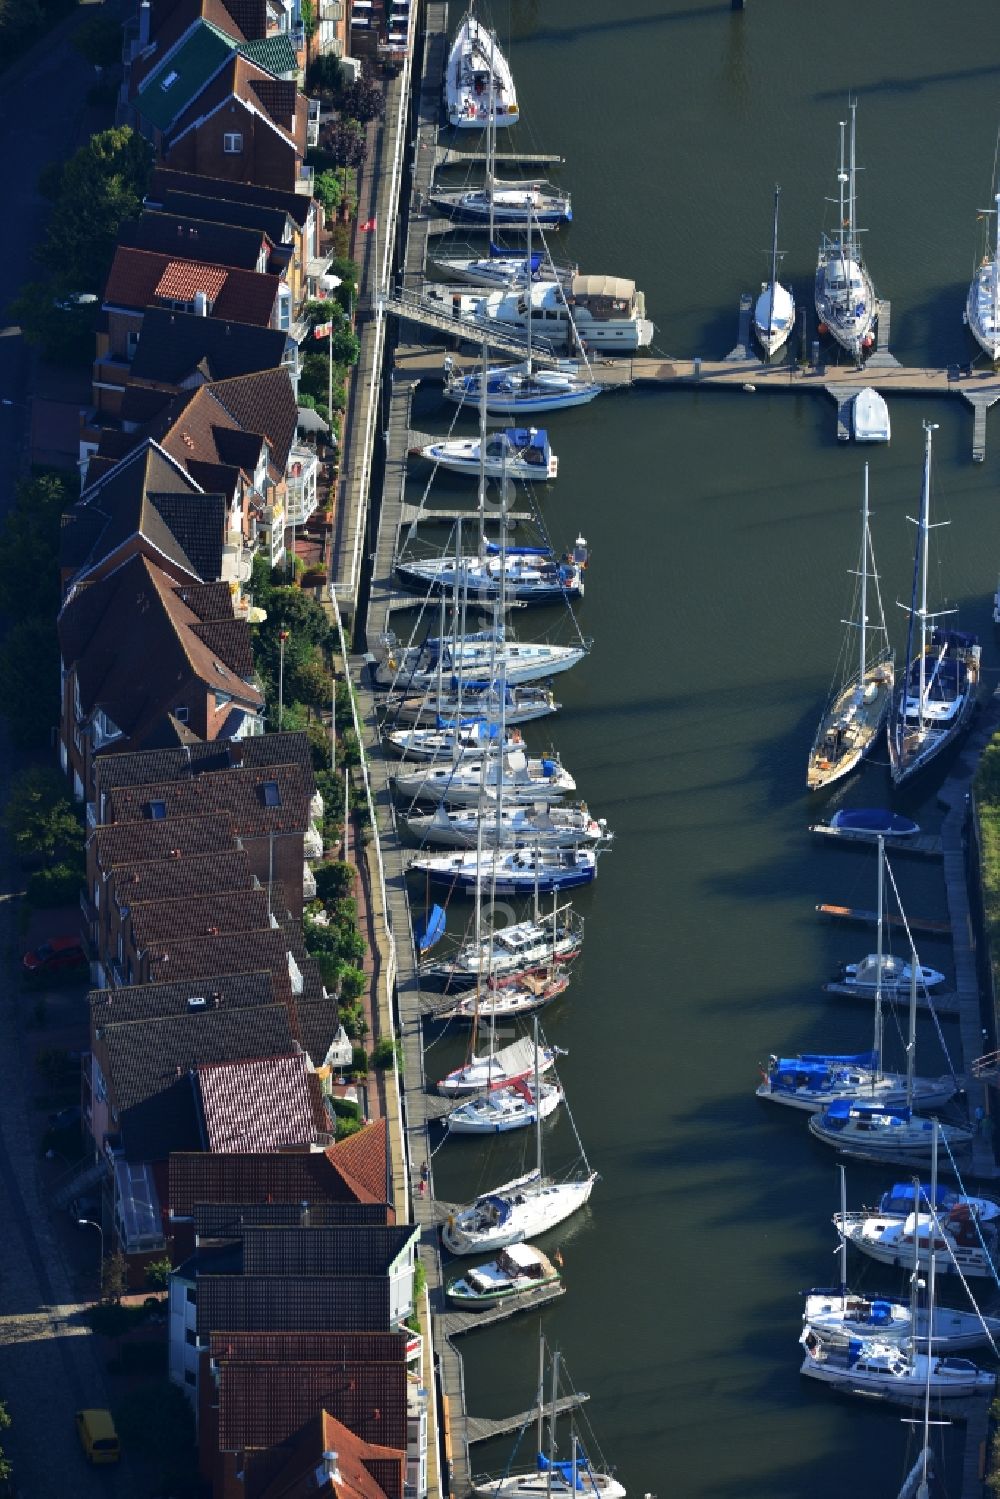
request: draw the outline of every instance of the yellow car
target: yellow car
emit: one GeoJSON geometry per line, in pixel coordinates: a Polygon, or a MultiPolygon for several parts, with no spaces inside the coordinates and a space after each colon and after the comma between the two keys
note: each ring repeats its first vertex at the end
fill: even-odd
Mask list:
{"type": "Polygon", "coordinates": [[[110,1411],[103,1409],[89,1409],[76,1412],[75,1419],[77,1433],[87,1461],[94,1465],[118,1463],[120,1455],[119,1440],[110,1411]]]}

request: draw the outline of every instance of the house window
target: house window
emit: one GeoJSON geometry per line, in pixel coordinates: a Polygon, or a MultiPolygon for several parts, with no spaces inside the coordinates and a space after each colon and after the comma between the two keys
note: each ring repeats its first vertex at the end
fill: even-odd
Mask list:
{"type": "Polygon", "coordinates": [[[224,133],[224,153],[229,154],[240,154],[243,149],[243,138],[242,133],[236,132],[224,133]]]}
{"type": "Polygon", "coordinates": [[[162,91],[167,92],[179,78],[179,73],[175,70],[171,70],[162,80],[160,86],[162,91]]]}
{"type": "Polygon", "coordinates": [[[232,695],[217,690],[214,694],[215,710],[219,711],[232,701],[232,695]]]}
{"type": "Polygon", "coordinates": [[[180,722],[185,724],[188,722],[189,710],[186,705],[180,705],[175,708],[174,713],[175,718],[180,722]]]}
{"type": "Polygon", "coordinates": [[[166,806],[164,801],[160,800],[152,800],[146,804],[146,816],[152,820],[164,820],[166,817],[166,806]]]}
{"type": "Polygon", "coordinates": [[[139,332],[135,330],[128,330],[126,334],[126,358],[130,363],[134,358],[137,350],[139,339],[139,332]]]}
{"type": "Polygon", "coordinates": [[[283,331],[288,331],[291,326],[291,291],[287,285],[283,284],[279,287],[278,302],[278,327],[283,331]]]}
{"type": "Polygon", "coordinates": [[[280,789],[276,781],[267,781],[262,784],[261,791],[263,802],[266,807],[275,808],[282,806],[281,800],[280,789]]]}
{"type": "Polygon", "coordinates": [[[185,1340],[188,1345],[193,1346],[197,1346],[197,1334],[194,1328],[190,1328],[185,1330],[185,1340]]]}

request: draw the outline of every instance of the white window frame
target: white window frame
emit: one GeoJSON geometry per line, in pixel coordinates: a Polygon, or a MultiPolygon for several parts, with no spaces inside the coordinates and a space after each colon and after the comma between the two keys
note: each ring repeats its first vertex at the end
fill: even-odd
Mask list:
{"type": "Polygon", "coordinates": [[[223,138],[223,144],[224,154],[242,154],[243,148],[243,136],[242,132],[225,132],[223,138]]]}

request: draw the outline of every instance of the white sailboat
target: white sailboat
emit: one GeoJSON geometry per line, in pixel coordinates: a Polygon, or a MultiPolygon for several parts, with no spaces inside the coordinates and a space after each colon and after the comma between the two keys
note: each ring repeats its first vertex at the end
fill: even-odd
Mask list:
{"type": "Polygon", "coordinates": [[[449,1133],[481,1135],[504,1133],[534,1126],[554,1113],[564,1098],[562,1086],[557,1082],[542,1081],[543,1059],[549,1056],[550,1049],[540,1046],[537,1017],[533,1029],[532,1054],[532,1074],[490,1081],[488,1091],[466,1100],[446,1116],[445,1123],[449,1133]]]}
{"type": "Polygon", "coordinates": [[[554,480],[558,474],[558,457],[552,452],[545,429],[511,427],[487,435],[484,442],[480,437],[439,440],[410,451],[412,456],[419,456],[449,471],[478,478],[482,463],[489,478],[508,478],[525,482],[541,482],[554,480]]]}
{"type": "MultiPolygon", "coordinates": [[[[813,1289],[806,1293],[803,1308],[803,1323],[813,1328],[825,1344],[845,1344],[854,1339],[874,1336],[884,1341],[900,1343],[926,1337],[931,1326],[933,1349],[938,1352],[955,1352],[993,1340],[1000,1332],[1000,1319],[983,1317],[978,1310],[962,1311],[935,1305],[931,1319],[930,1309],[881,1291],[862,1294],[849,1291],[847,1276],[847,1236],[840,1234],[840,1286],[835,1289],[813,1289]]],[[[847,1219],[845,1169],[840,1166],[841,1222],[847,1219]]],[[[920,1268],[917,1236],[913,1237],[912,1275],[916,1277],[920,1268]]]]}
{"type": "Polygon", "coordinates": [[[471,722],[463,721],[434,728],[412,728],[389,731],[385,742],[401,755],[414,760],[431,761],[446,759],[455,760],[481,756],[487,753],[498,753],[523,747],[523,739],[519,731],[511,730],[500,737],[497,724],[478,718],[471,722]]]}
{"type": "Polygon", "coordinates": [[[558,711],[560,705],[549,688],[533,685],[513,687],[480,683],[463,683],[459,681],[455,687],[447,686],[439,693],[419,693],[403,697],[388,697],[383,704],[386,722],[405,724],[435,724],[440,716],[449,718],[463,714],[481,717],[492,722],[497,721],[502,706],[508,726],[530,722],[558,711]]]}
{"type": "Polygon", "coordinates": [[[873,327],[880,309],[871,279],[863,260],[860,235],[855,223],[856,201],[856,161],[855,157],[856,101],[850,100],[850,140],[849,159],[845,165],[845,121],[840,121],[840,160],[838,174],[838,229],[834,236],[822,235],[815,281],[815,305],[821,333],[824,329],[860,364],[864,355],[874,344],[873,327]]]}
{"type": "Polygon", "coordinates": [[[882,1071],[884,1039],[883,986],[878,977],[885,972],[886,959],[883,953],[886,857],[883,837],[878,838],[877,952],[873,961],[874,1034],[872,1052],[860,1055],[802,1054],[792,1058],[772,1056],[756,1096],[814,1114],[835,1104],[863,1103],[884,1108],[905,1106],[909,1101],[915,1109],[935,1107],[948,1102],[956,1092],[955,1077],[923,1078],[882,1071]]]}
{"type": "Polygon", "coordinates": [[[967,296],[965,321],[980,347],[995,364],[1000,358],[1000,194],[996,194],[994,209],[982,212],[995,215],[996,238],[994,243],[974,272],[967,296]]]}
{"type": "Polygon", "coordinates": [[[496,126],[507,127],[516,124],[520,117],[510,65],[499,48],[495,33],[478,21],[474,6],[470,6],[458,29],[449,54],[444,83],[444,101],[449,124],[458,129],[482,129],[492,115],[496,126]]]}
{"type": "Polygon", "coordinates": [[[433,1010],[433,1018],[442,1021],[477,1021],[490,1022],[514,1018],[534,1012],[550,1002],[569,987],[569,975],[563,966],[551,963],[537,969],[509,978],[493,979],[479,989],[475,995],[465,994],[433,1010]]]}
{"type": "Polygon", "coordinates": [[[777,273],[779,257],[778,244],[778,224],[781,187],[775,185],[770,280],[764,284],[756,301],[753,317],[754,332],[768,359],[781,349],[787,340],[794,326],[795,306],[793,293],[778,281],[777,273]]]}
{"type": "Polygon", "coordinates": [[[442,637],[431,637],[421,645],[401,647],[390,631],[374,641],[376,685],[398,691],[431,691],[442,677],[446,680],[459,679],[466,683],[483,683],[495,658],[497,681],[503,680],[508,688],[535,683],[569,670],[587,656],[587,648],[582,645],[565,646],[517,641],[507,626],[497,629],[464,634],[458,641],[442,637]]]}
{"type": "Polygon", "coordinates": [[[487,848],[524,846],[575,847],[609,843],[613,837],[604,819],[593,819],[584,803],[573,806],[542,804],[536,807],[501,806],[498,814],[488,810],[484,815],[475,809],[448,810],[443,804],[432,814],[407,816],[407,827],[422,843],[455,848],[474,848],[477,844],[480,824],[483,824],[483,846],[487,848]]]}
{"type": "Polygon", "coordinates": [[[465,1064],[449,1073],[437,1083],[437,1092],[450,1097],[466,1095],[524,1080],[547,1072],[555,1063],[557,1048],[536,1046],[530,1039],[522,1038],[504,1047],[479,1055],[473,1054],[465,1064]]]}
{"type": "Polygon", "coordinates": [[[568,906],[555,908],[550,914],[525,920],[474,938],[448,958],[437,958],[421,965],[421,978],[444,980],[451,987],[465,987],[475,982],[481,972],[488,972],[496,980],[534,972],[551,963],[567,963],[579,955],[583,944],[583,919],[568,906]]]}
{"type": "Polygon", "coordinates": [[[933,423],[925,422],[925,455],[908,630],[905,674],[896,696],[888,736],[892,781],[898,786],[923,769],[966,729],[974,712],[979,681],[981,649],[976,635],[937,627],[934,622],[956,611],[928,611],[930,483],[933,423]],[[919,642],[914,641],[914,625],[919,627],[919,642]]]}
{"type": "Polygon", "coordinates": [[[392,780],[399,794],[410,800],[427,799],[455,806],[478,806],[481,799],[480,782],[484,786],[486,804],[527,805],[556,801],[576,790],[576,782],[555,756],[529,757],[522,749],[514,748],[502,755],[466,760],[446,765],[423,764],[394,774],[392,780]]]}
{"type": "Polygon", "coordinates": [[[849,633],[842,652],[843,664],[818,727],[810,753],[807,770],[808,790],[823,789],[853,771],[873,747],[885,722],[891,705],[894,676],[894,653],[889,645],[870,529],[868,489],[868,464],[864,469],[860,558],[857,573],[857,618],[848,622],[849,633]],[[874,583],[878,614],[875,624],[868,623],[868,579],[874,583]],[[857,630],[857,657],[854,665],[849,642],[851,630],[857,630]]]}
{"type": "MultiPolygon", "coordinates": [[[[805,1350],[801,1374],[854,1394],[880,1396],[909,1406],[921,1403],[933,1396],[939,1400],[993,1394],[997,1377],[962,1357],[953,1357],[935,1349],[933,1339],[937,1260],[935,1209],[931,1210],[927,1316],[921,1339],[917,1326],[916,1303],[920,1283],[915,1270],[911,1281],[913,1310],[910,1341],[905,1347],[880,1335],[831,1343],[807,1323],[799,1340],[805,1350]]],[[[936,1182],[937,1160],[937,1128],[933,1132],[932,1167],[932,1196],[936,1182]]]]}

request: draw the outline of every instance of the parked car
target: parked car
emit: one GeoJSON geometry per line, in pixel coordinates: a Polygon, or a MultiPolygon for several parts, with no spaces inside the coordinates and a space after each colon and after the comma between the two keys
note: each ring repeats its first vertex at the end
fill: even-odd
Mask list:
{"type": "Polygon", "coordinates": [[[118,1463],[120,1455],[119,1440],[111,1413],[105,1409],[89,1409],[76,1411],[75,1422],[78,1436],[87,1461],[93,1465],[118,1463]]]}
{"type": "Polygon", "coordinates": [[[77,971],[87,966],[87,955],[79,938],[74,936],[55,936],[35,949],[24,954],[23,961],[24,974],[29,977],[38,977],[63,972],[77,971]]]}

